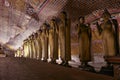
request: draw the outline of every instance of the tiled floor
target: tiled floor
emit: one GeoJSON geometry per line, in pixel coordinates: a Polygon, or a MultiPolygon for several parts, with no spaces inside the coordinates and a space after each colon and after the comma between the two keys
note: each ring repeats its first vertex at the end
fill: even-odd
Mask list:
{"type": "Polygon", "coordinates": [[[3,58],[0,58],[0,80],[113,80],[113,78],[109,76],[101,75],[96,74],[83,71],[79,70],[81,69],[75,68],[71,68],[60,66],[61,65],[51,64],[46,62],[42,62],[38,60],[27,59],[23,58],[12,58],[7,57],[3,58]]]}

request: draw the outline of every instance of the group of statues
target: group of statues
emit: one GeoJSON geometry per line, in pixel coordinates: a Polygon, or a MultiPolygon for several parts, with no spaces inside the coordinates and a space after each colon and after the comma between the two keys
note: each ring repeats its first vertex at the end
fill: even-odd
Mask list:
{"type": "Polygon", "coordinates": [[[26,57],[37,59],[39,59],[43,61],[46,61],[56,63],[56,60],[59,59],[63,62],[59,63],[63,65],[68,65],[68,61],[71,60],[71,47],[70,43],[71,45],[70,36],[70,21],[67,16],[66,12],[62,12],[61,11],[60,16],[57,20],[57,18],[53,19],[51,19],[49,23],[44,23],[37,32],[28,37],[25,41],[24,39],[23,50],[23,56],[26,57]]]}
{"type": "MultiPolygon", "coordinates": [[[[56,60],[60,58],[62,61],[61,65],[62,64],[65,65],[69,63],[67,62],[71,60],[71,42],[70,29],[71,25],[70,20],[67,16],[66,12],[61,12],[60,15],[61,16],[57,19],[51,19],[51,20],[48,25],[48,23],[44,23],[37,32],[31,35],[28,39],[24,40],[23,49],[24,54],[22,55],[25,57],[33,58],[38,59],[45,61],[56,63],[56,60]]],[[[104,12],[102,16],[103,20],[104,21],[100,24],[99,25],[97,21],[96,23],[99,34],[100,35],[102,36],[102,39],[104,47],[104,51],[105,57],[107,57],[119,55],[119,39],[118,24],[116,19],[112,19],[110,13],[106,10],[104,10],[104,12]]],[[[91,41],[92,35],[91,31],[90,24],[85,24],[85,19],[84,17],[80,17],[78,21],[76,32],[78,33],[79,44],[79,48],[80,60],[82,63],[82,65],[87,65],[88,62],[91,61],[91,41]]]]}
{"type": "MultiPolygon", "coordinates": [[[[102,36],[103,45],[104,49],[104,52],[103,53],[105,58],[110,57],[116,56],[119,55],[119,29],[118,24],[116,19],[112,19],[111,16],[111,14],[107,11],[109,10],[105,9],[102,15],[103,21],[101,24],[98,24],[98,22],[95,22],[96,25],[100,36],[102,36]]],[[[82,65],[87,65],[88,62],[91,61],[92,58],[90,58],[94,56],[91,56],[91,37],[92,39],[91,33],[91,29],[89,24],[85,24],[85,19],[84,17],[80,17],[79,19],[79,23],[77,25],[77,30],[79,42],[79,47],[80,59],[82,63],[82,65]]]]}

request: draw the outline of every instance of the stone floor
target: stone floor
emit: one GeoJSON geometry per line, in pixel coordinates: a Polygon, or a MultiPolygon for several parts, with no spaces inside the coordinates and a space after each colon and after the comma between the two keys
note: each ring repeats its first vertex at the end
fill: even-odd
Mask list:
{"type": "Polygon", "coordinates": [[[38,60],[27,59],[23,58],[14,58],[7,57],[3,58],[0,58],[0,80],[113,80],[113,77],[97,74],[84,71],[79,70],[81,69],[75,68],[70,68],[62,66],[55,64],[48,63],[46,62],[42,62],[38,60]]]}

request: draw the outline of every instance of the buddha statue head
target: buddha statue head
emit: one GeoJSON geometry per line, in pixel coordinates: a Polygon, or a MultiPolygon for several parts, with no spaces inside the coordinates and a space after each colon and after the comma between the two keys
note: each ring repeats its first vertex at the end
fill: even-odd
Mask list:
{"type": "Polygon", "coordinates": [[[82,24],[85,22],[85,18],[82,16],[80,17],[79,18],[79,23],[82,24]]]}
{"type": "Polygon", "coordinates": [[[103,20],[105,21],[110,19],[111,15],[107,9],[105,9],[102,15],[103,20]]]}
{"type": "Polygon", "coordinates": [[[42,27],[41,25],[42,29],[42,30],[46,30],[47,28],[47,24],[45,23],[43,23],[42,27]]]}
{"type": "Polygon", "coordinates": [[[53,27],[55,23],[55,19],[51,19],[50,22],[50,26],[53,27]]]}
{"type": "Polygon", "coordinates": [[[64,11],[63,10],[60,14],[60,19],[64,19],[63,20],[67,19],[67,13],[64,11]]]}

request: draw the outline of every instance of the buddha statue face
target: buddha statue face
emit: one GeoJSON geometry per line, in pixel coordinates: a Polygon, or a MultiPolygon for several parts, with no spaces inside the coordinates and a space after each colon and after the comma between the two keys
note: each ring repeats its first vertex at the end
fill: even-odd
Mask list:
{"type": "Polygon", "coordinates": [[[110,14],[106,9],[102,15],[102,17],[104,21],[109,20],[109,18],[112,16],[110,14]]]}
{"type": "Polygon", "coordinates": [[[109,18],[109,15],[105,14],[104,16],[103,14],[103,18],[104,22],[105,20],[109,20],[110,16],[109,18]]]}
{"type": "Polygon", "coordinates": [[[46,24],[43,24],[42,28],[44,31],[47,27],[46,24]]]}
{"type": "Polygon", "coordinates": [[[79,23],[82,24],[86,21],[85,20],[84,17],[80,17],[79,19],[79,23]]]}
{"type": "Polygon", "coordinates": [[[66,19],[67,15],[66,12],[61,12],[60,15],[60,19],[66,19]]]}
{"type": "Polygon", "coordinates": [[[50,22],[51,27],[54,25],[55,21],[53,18],[50,22]]]}

